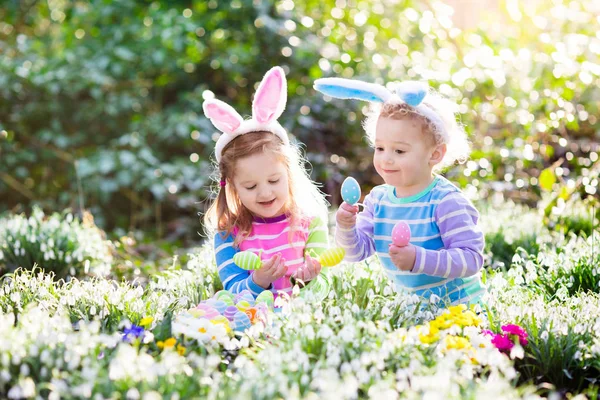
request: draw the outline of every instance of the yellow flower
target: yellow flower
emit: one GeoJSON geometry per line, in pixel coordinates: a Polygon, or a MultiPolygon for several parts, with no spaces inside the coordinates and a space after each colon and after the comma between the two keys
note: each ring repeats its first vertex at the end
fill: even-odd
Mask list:
{"type": "Polygon", "coordinates": [[[451,327],[455,323],[449,314],[445,314],[438,317],[434,320],[430,322],[430,326],[432,325],[439,329],[447,329],[451,327]]]}
{"type": "Polygon", "coordinates": [[[153,317],[146,317],[142,318],[139,324],[140,326],[145,327],[149,326],[153,321],[153,317]]]}
{"type": "Polygon", "coordinates": [[[467,349],[471,347],[471,345],[468,339],[462,337],[450,335],[449,335],[445,337],[445,344],[448,349],[467,349]]]}
{"type": "Polygon", "coordinates": [[[173,348],[175,345],[177,341],[175,338],[170,338],[164,341],[159,341],[156,343],[158,348],[162,350],[162,349],[166,349],[173,348]]]}
{"type": "Polygon", "coordinates": [[[436,333],[430,333],[427,335],[419,334],[420,341],[424,344],[430,344],[435,342],[439,340],[439,335],[436,331],[436,333]]]}
{"type": "Polygon", "coordinates": [[[186,348],[182,345],[177,345],[177,353],[178,351],[179,355],[184,356],[185,354],[186,348]]]}
{"type": "Polygon", "coordinates": [[[462,304],[460,304],[458,305],[449,307],[448,310],[449,310],[451,315],[458,315],[460,314],[467,309],[466,305],[462,304]]]}
{"type": "Polygon", "coordinates": [[[164,341],[164,348],[166,349],[174,347],[177,341],[175,338],[170,338],[164,341]]]}

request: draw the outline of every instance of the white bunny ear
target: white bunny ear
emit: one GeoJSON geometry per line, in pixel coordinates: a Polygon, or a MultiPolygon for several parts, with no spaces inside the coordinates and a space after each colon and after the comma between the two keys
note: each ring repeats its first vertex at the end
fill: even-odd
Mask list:
{"type": "Polygon", "coordinates": [[[204,113],[211,121],[215,127],[224,133],[234,133],[244,120],[231,106],[217,99],[204,100],[203,107],[204,113]]]}
{"type": "Polygon", "coordinates": [[[331,97],[343,99],[355,99],[373,102],[385,102],[390,99],[393,95],[388,89],[381,85],[355,80],[340,78],[323,78],[317,79],[314,83],[314,88],[320,92],[331,97]]]}
{"type": "Polygon", "coordinates": [[[272,68],[266,73],[257,90],[252,105],[253,115],[253,119],[262,124],[267,124],[278,119],[285,109],[287,98],[287,84],[284,72],[282,68],[277,66],[272,68]]]}

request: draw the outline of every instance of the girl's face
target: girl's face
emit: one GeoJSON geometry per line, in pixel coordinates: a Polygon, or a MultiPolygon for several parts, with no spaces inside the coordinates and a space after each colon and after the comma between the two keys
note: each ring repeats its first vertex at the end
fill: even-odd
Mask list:
{"type": "Polygon", "coordinates": [[[409,196],[416,193],[428,186],[431,181],[433,166],[442,160],[445,150],[445,145],[436,145],[433,138],[423,131],[421,121],[406,119],[395,119],[380,117],[377,122],[375,136],[375,149],[373,162],[377,172],[384,179],[385,183],[394,186],[397,190],[397,196],[409,196]]]}
{"type": "Polygon", "coordinates": [[[287,169],[281,160],[279,160],[272,152],[265,152],[247,156],[236,161],[233,182],[235,188],[242,203],[253,215],[264,218],[268,218],[278,216],[285,212],[285,207],[289,198],[289,185],[287,169]]]}

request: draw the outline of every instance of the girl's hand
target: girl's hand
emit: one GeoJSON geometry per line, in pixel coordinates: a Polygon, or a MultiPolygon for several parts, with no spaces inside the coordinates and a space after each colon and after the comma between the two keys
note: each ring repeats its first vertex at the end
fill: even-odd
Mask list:
{"type": "Polygon", "coordinates": [[[355,205],[353,206],[345,202],[343,202],[336,212],[336,221],[339,226],[346,229],[349,229],[354,227],[356,223],[357,214],[359,210],[358,206],[355,205]]]}
{"type": "Polygon", "coordinates": [[[319,261],[313,258],[306,254],[305,259],[305,264],[296,271],[294,275],[294,279],[300,280],[306,283],[310,281],[320,274],[322,267],[319,261]]]}
{"type": "Polygon", "coordinates": [[[287,269],[285,264],[286,260],[281,257],[281,253],[277,253],[268,260],[264,262],[261,268],[255,271],[252,275],[252,279],[256,284],[264,289],[268,289],[273,282],[286,275],[287,269]]]}
{"type": "Polygon", "coordinates": [[[393,244],[389,244],[389,251],[390,257],[394,265],[399,269],[403,271],[410,271],[413,269],[416,258],[416,247],[410,244],[406,246],[399,247],[393,244]]]}

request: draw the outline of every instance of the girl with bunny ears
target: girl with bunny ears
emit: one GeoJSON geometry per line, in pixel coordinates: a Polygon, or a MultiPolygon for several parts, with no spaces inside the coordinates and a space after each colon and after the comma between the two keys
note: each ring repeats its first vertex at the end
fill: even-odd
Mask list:
{"type": "Polygon", "coordinates": [[[339,78],[325,78],[315,81],[315,89],[331,97],[364,100],[374,105],[364,124],[370,141],[375,150],[373,162],[376,170],[386,183],[374,188],[365,198],[363,211],[344,202],[336,213],[336,242],[345,249],[347,261],[361,261],[376,253],[379,257],[388,276],[399,290],[416,294],[428,300],[434,294],[448,305],[479,302],[486,290],[479,275],[483,264],[484,235],[477,225],[479,216],[478,211],[456,186],[434,172],[441,168],[466,159],[469,151],[465,133],[455,119],[456,104],[429,90],[426,84],[419,82],[405,82],[398,84],[393,92],[381,85],[339,78]],[[392,231],[396,223],[402,220],[409,225],[411,233],[410,244],[400,247],[392,243],[392,231]]]}
{"type": "Polygon", "coordinates": [[[310,179],[303,165],[303,161],[298,148],[290,143],[286,131],[277,121],[285,108],[287,97],[287,86],[284,71],[279,67],[274,67],[266,73],[257,90],[252,105],[252,119],[244,120],[230,105],[216,99],[206,100],[203,105],[204,113],[222,134],[216,144],[215,152],[220,178],[218,195],[205,217],[206,226],[214,233],[214,246],[218,272],[224,288],[234,293],[249,289],[255,297],[265,290],[291,292],[290,276],[308,283],[322,272],[320,263],[306,253],[321,254],[328,246],[328,234],[326,221],[327,205],[323,195],[310,179]],[[263,262],[260,269],[253,271],[243,269],[234,263],[233,258],[240,251],[250,251],[258,254],[263,262]]]}

